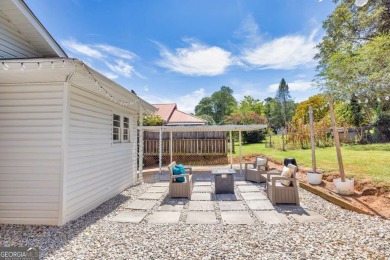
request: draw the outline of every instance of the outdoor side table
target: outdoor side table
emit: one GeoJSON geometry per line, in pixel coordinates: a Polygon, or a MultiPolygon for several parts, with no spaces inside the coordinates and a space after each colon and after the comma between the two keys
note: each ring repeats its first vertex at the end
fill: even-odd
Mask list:
{"type": "Polygon", "coordinates": [[[232,193],[234,194],[234,175],[236,171],[232,169],[216,169],[211,171],[214,176],[215,184],[215,193],[217,194],[232,193]]]}

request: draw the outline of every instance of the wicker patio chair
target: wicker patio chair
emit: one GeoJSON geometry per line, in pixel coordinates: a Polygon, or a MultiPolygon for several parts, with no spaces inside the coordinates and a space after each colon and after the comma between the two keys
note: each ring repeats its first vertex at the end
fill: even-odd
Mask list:
{"type": "Polygon", "coordinates": [[[267,173],[267,193],[268,197],[273,205],[280,203],[293,203],[300,206],[298,190],[298,183],[296,177],[297,170],[297,166],[290,164],[287,167],[292,171],[291,178],[284,177],[280,176],[281,172],[271,171],[267,173]],[[290,186],[284,186],[280,181],[287,180],[291,181],[290,186]]]}
{"type": "Polygon", "coordinates": [[[174,175],[173,173],[173,169],[176,165],[175,161],[168,165],[168,169],[170,174],[169,185],[169,195],[168,193],[169,198],[180,197],[187,197],[190,201],[193,188],[192,169],[191,167],[185,167],[186,171],[188,170],[191,172],[186,174],[174,175]],[[179,178],[180,177],[186,178],[184,182],[177,182],[175,178],[179,178]]]}
{"type": "Polygon", "coordinates": [[[269,172],[268,159],[265,157],[256,157],[256,159],[254,163],[245,163],[245,180],[249,181],[258,182],[256,183],[266,182],[267,180],[266,176],[267,172],[268,170],[269,172]],[[266,160],[266,161],[265,165],[258,165],[257,163],[257,159],[261,159],[266,160]],[[248,168],[248,165],[252,165],[254,167],[252,168],[248,168]]]}

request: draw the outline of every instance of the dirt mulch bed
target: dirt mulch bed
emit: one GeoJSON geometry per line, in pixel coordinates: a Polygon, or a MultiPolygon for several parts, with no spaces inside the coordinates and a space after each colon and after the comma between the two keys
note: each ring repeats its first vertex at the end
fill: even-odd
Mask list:
{"type": "MultiPolygon", "coordinates": [[[[381,216],[381,217],[390,219],[390,191],[384,187],[387,185],[380,183],[374,183],[369,180],[355,180],[355,193],[352,195],[336,195],[339,199],[371,215],[381,216]]],[[[329,192],[331,194],[336,194],[332,179],[339,177],[339,174],[335,172],[324,173],[322,183],[319,185],[311,185],[314,187],[318,186],[318,190],[329,192]]],[[[312,169],[299,166],[298,178],[302,183],[307,183],[306,173],[312,169]]],[[[274,168],[281,170],[283,166],[283,162],[281,161],[274,160],[268,156],[265,156],[268,158],[270,168],[274,168]]],[[[243,162],[254,162],[256,157],[257,156],[264,156],[266,155],[252,154],[254,155],[249,155],[243,156],[243,162]]],[[[239,163],[239,158],[234,158],[233,163],[239,163]]]]}

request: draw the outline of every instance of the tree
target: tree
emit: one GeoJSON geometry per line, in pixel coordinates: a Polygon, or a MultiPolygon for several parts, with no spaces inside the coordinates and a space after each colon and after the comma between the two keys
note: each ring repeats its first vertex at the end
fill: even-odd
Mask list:
{"type": "Polygon", "coordinates": [[[215,121],[214,121],[213,117],[207,114],[204,114],[197,116],[202,119],[206,120],[208,125],[216,125],[215,121]]]}
{"type": "Polygon", "coordinates": [[[331,91],[336,98],[347,100],[354,95],[361,100],[368,99],[369,103],[367,105],[374,107],[376,98],[389,95],[390,63],[390,0],[371,0],[363,7],[358,8],[354,4],[354,0],[334,1],[339,3],[333,12],[323,24],[323,27],[326,33],[321,42],[317,47],[318,53],[315,57],[319,63],[317,69],[318,73],[316,80],[320,87],[327,91],[331,91]]]}
{"type": "MultiPolygon", "coordinates": [[[[143,121],[143,125],[146,126],[162,126],[164,122],[164,121],[161,117],[161,116],[153,114],[146,114],[144,117],[143,121]]],[[[138,125],[140,125],[139,120],[138,118],[138,125]]]]}
{"type": "Polygon", "coordinates": [[[212,94],[211,97],[207,97],[203,98],[195,108],[195,113],[197,116],[204,115],[210,115],[214,120],[218,124],[224,123],[223,122],[224,117],[230,114],[235,110],[237,106],[237,102],[233,96],[233,91],[230,87],[222,86],[220,90],[212,94]]]}
{"type": "MultiPolygon", "coordinates": [[[[245,125],[254,124],[266,124],[266,118],[252,111],[247,111],[249,112],[239,113],[233,113],[226,117],[224,121],[226,125],[227,124],[245,125]]],[[[256,130],[258,131],[244,132],[243,133],[243,142],[246,143],[258,143],[264,140],[265,138],[265,134],[263,130],[256,130]]]]}
{"type": "Polygon", "coordinates": [[[291,120],[294,114],[295,106],[294,102],[293,102],[289,93],[289,89],[288,85],[284,79],[283,77],[282,79],[275,97],[276,105],[275,110],[273,111],[271,117],[275,119],[274,120],[275,126],[279,128],[286,127],[287,123],[291,120]]]}
{"type": "Polygon", "coordinates": [[[258,99],[254,99],[253,97],[249,96],[244,96],[244,98],[240,103],[237,109],[237,112],[243,113],[251,111],[252,112],[254,112],[259,115],[264,115],[264,106],[262,102],[258,99]]]}
{"type": "Polygon", "coordinates": [[[313,118],[314,122],[318,122],[323,118],[326,116],[329,111],[329,109],[327,103],[327,97],[323,94],[319,94],[310,97],[306,100],[302,102],[297,105],[295,110],[295,114],[292,119],[292,120],[294,124],[298,124],[298,120],[302,119],[303,124],[308,124],[309,122],[309,115],[308,117],[309,106],[312,106],[313,110],[313,118]]]}

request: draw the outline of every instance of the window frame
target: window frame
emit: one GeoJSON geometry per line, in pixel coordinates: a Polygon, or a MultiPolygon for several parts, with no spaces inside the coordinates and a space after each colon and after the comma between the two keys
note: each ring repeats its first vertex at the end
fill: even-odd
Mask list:
{"type": "Polygon", "coordinates": [[[122,116],[118,113],[113,112],[112,115],[112,143],[117,144],[117,143],[121,143],[121,129],[122,123],[121,125],[122,119],[121,121],[122,116]],[[116,134],[114,133],[114,129],[118,129],[118,133],[116,134]],[[114,139],[114,135],[118,135],[118,140],[114,139]],[[119,122],[119,126],[117,126],[116,127],[115,122],[119,122]],[[115,119],[116,116],[119,117],[119,121],[115,119]]]}
{"type": "Polygon", "coordinates": [[[128,143],[132,142],[130,140],[130,117],[128,116],[123,116],[122,133],[122,142],[124,143],[128,143]],[[125,133],[127,129],[127,139],[125,139],[125,133]],[[127,122],[126,121],[125,119],[127,119],[127,122]],[[127,128],[126,125],[126,123],[127,124],[127,128]]]}

